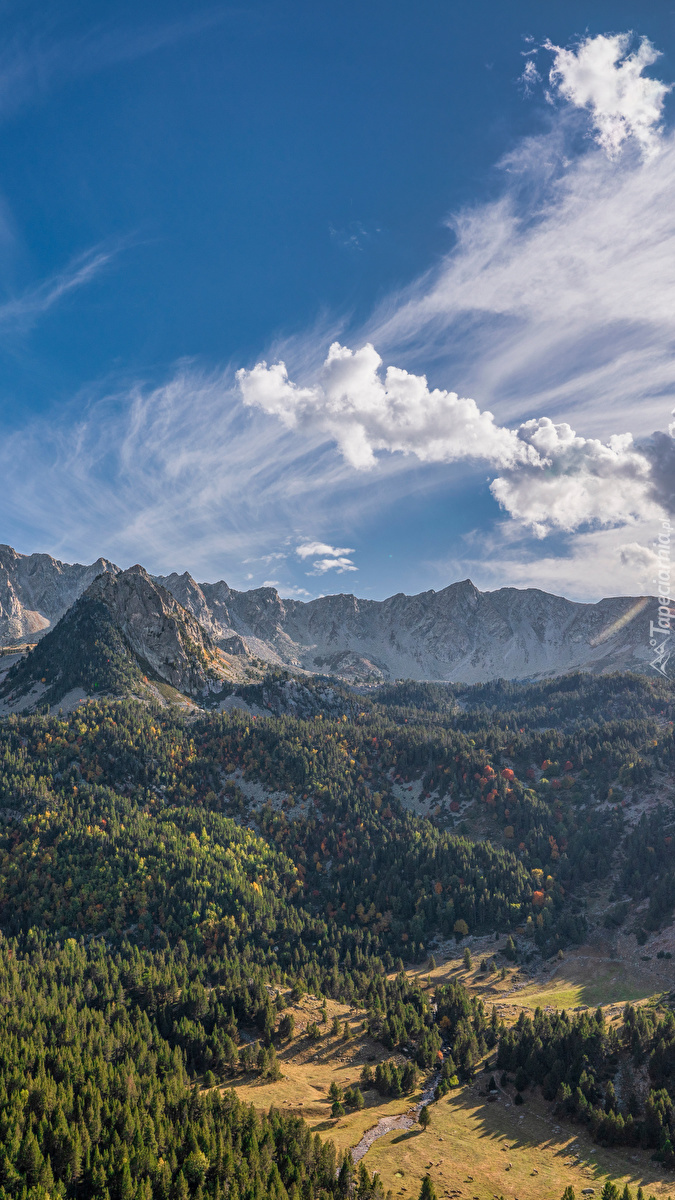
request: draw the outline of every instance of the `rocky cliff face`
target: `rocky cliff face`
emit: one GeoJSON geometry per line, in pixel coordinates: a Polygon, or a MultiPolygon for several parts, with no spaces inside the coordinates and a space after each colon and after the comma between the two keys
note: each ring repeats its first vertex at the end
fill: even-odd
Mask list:
{"type": "Polygon", "coordinates": [[[648,628],[656,602],[623,597],[606,599],[596,604],[580,604],[534,589],[507,588],[481,593],[470,580],[410,597],[400,593],[383,601],[362,600],[350,595],[327,596],[308,603],[282,599],[273,587],[237,592],[224,582],[198,584],[188,573],[151,578],[140,567],[124,573],[102,558],[90,566],[69,566],[45,555],[21,556],[8,547],[0,547],[0,645],[41,638],[100,574],[96,587],[113,607],[134,651],[168,680],[175,657],[175,677],[190,681],[177,644],[184,639],[167,608],[168,595],[193,622],[184,637],[208,656],[220,649],[242,674],[252,655],[295,670],[332,674],[356,681],[402,678],[448,680],[470,683],[497,677],[522,679],[576,671],[645,670],[649,661],[648,628]],[[129,579],[136,572],[134,587],[130,590],[129,579]]]}
{"type": "Polygon", "coordinates": [[[150,577],[139,564],[119,574],[106,573],[99,576],[87,590],[83,599],[101,600],[111,613],[113,621],[138,661],[148,666],[160,679],[189,694],[202,694],[210,690],[219,690],[228,673],[224,656],[204,627],[171,593],[150,577]]]}
{"type": "Polygon", "coordinates": [[[398,678],[449,680],[471,683],[497,677],[519,679],[561,674],[577,669],[598,672],[645,668],[649,659],[648,624],[656,603],[643,598],[608,598],[596,604],[580,604],[534,589],[503,588],[494,592],[480,592],[470,580],[410,597],[401,593],[383,601],[361,600],[351,595],[327,596],[308,603],[282,599],[272,587],[237,593],[224,582],[197,585],[189,576],[165,577],[164,584],[172,592],[179,578],[182,602],[205,623],[219,643],[238,634],[253,653],[273,663],[358,680],[382,680],[398,678]]]}
{"type": "Polygon", "coordinates": [[[99,575],[56,625],[38,643],[34,650],[16,663],[0,681],[0,710],[10,711],[44,705],[57,705],[68,695],[137,694],[159,682],[169,684],[186,695],[202,697],[219,690],[230,675],[227,658],[193,616],[166,590],[152,580],[139,565],[121,573],[105,572],[99,575]]]}
{"type": "Polygon", "coordinates": [[[102,557],[91,565],[65,564],[46,554],[21,555],[7,545],[0,545],[0,645],[36,640],[52,627],[100,573],[116,573],[119,569],[102,557]]]}

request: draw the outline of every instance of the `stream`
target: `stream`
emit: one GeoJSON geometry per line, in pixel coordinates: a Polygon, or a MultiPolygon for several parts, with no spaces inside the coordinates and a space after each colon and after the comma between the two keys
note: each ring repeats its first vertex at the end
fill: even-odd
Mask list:
{"type": "Polygon", "coordinates": [[[378,1122],[365,1133],[357,1145],[352,1149],[352,1156],[355,1164],[360,1161],[375,1142],[390,1132],[398,1129],[407,1130],[417,1123],[421,1108],[433,1100],[435,1089],[439,1081],[441,1073],[439,1069],[434,1075],[424,1090],[418,1103],[404,1114],[381,1118],[378,1122]]]}

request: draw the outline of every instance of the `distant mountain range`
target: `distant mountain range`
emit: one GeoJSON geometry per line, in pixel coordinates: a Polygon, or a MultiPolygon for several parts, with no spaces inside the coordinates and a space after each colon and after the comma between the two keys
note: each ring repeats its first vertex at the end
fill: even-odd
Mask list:
{"type": "Polygon", "coordinates": [[[332,595],[308,602],[282,599],[273,587],[237,592],[223,582],[198,584],[188,573],[151,577],[139,566],[124,572],[102,557],[89,566],[64,564],[44,554],[21,555],[8,546],[0,546],[0,647],[39,641],[40,658],[67,659],[96,626],[93,605],[109,631],[114,628],[135,668],[194,696],[214,689],[216,681],[256,674],[268,663],[295,671],[334,675],[353,682],[379,682],[396,678],[443,680],[471,683],[498,677],[521,679],[560,675],[577,669],[595,672],[648,669],[650,655],[648,631],[657,601],[636,597],[612,597],[593,604],[581,604],[535,589],[504,588],[483,593],[469,580],[409,597],[401,593],[383,601],[363,600],[351,595],[332,595]]]}

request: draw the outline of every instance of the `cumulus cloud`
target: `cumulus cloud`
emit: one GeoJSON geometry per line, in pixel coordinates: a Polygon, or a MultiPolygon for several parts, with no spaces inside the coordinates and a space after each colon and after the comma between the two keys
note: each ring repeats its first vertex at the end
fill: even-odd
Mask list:
{"type": "Polygon", "coordinates": [[[296,547],[296,553],[300,559],[304,560],[315,555],[324,556],[314,559],[312,565],[314,569],[308,575],[320,575],[334,569],[338,574],[359,570],[352,560],[346,556],[355,552],[350,548],[337,548],[325,543],[315,541],[302,543],[296,547]]]}
{"type": "Polygon", "coordinates": [[[567,423],[556,425],[548,417],[523,423],[518,432],[539,454],[538,464],[496,479],[491,483],[491,491],[502,507],[541,537],[555,528],[570,532],[584,525],[619,527],[650,517],[657,519],[668,507],[668,497],[664,494],[649,457],[636,446],[630,434],[612,435],[607,443],[577,436],[567,423]]]}
{"type": "Polygon", "coordinates": [[[491,412],[481,412],[474,400],[440,389],[429,390],[426,377],[390,365],[381,376],[382,359],[370,342],[355,352],[335,341],[330,347],[319,381],[313,386],[301,387],[289,380],[285,363],[259,363],[251,370],[239,370],[237,376],[245,404],[276,416],[289,428],[322,434],[335,441],[347,462],[359,471],[377,465],[376,451],[411,453],[424,462],[449,462],[478,457],[503,467],[536,459],[536,454],[512,431],[497,426],[491,412]]]}
{"type": "Polygon", "coordinates": [[[575,106],[589,110],[597,142],[612,157],[616,156],[627,139],[634,138],[646,156],[657,152],[664,101],[671,88],[660,81],[644,76],[645,69],[654,64],[660,55],[648,39],[643,37],[633,53],[628,52],[633,40],[631,33],[587,37],[576,48],[564,48],[547,41],[544,46],[555,55],[549,78],[551,84],[560,96],[575,106]]]}
{"type": "MultiPolygon", "coordinates": [[[[357,351],[332,343],[318,383],[302,388],[289,379],[285,363],[259,363],[250,371],[237,372],[245,404],[277,416],[288,427],[333,438],[347,462],[358,470],[369,470],[378,463],[377,452],[413,454],[422,462],[451,462],[470,458],[501,468],[503,473],[491,482],[491,492],[502,507],[541,537],[555,528],[569,532],[586,525],[617,527],[670,511],[675,497],[675,440],[660,432],[638,446],[630,433],[611,435],[606,442],[577,435],[567,422],[556,424],[549,418],[530,419],[513,430],[499,426],[491,413],[481,412],[474,401],[440,389],[430,391],[426,379],[390,365],[382,376],[382,360],[370,343],[357,351]]],[[[322,554],[334,556],[314,563],[315,571],[329,570],[339,555],[351,553],[319,543],[307,543],[296,550],[300,557],[322,554]]],[[[342,559],[340,570],[354,569],[347,559],[342,559]]]]}
{"type": "Polygon", "coordinates": [[[319,575],[331,570],[335,569],[338,574],[358,570],[353,561],[345,557],[329,558],[316,560],[312,564],[314,570],[308,574],[319,575]]]}

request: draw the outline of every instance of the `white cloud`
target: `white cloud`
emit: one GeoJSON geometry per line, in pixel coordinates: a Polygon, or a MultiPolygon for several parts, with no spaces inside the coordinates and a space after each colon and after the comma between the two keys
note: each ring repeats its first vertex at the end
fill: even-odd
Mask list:
{"type": "MultiPolygon", "coordinates": [[[[357,469],[369,469],[377,465],[376,451],[414,455],[423,462],[475,459],[507,470],[490,484],[493,495],[510,514],[542,536],[552,529],[571,531],[585,525],[620,526],[660,514],[667,505],[656,475],[654,457],[635,445],[631,434],[611,435],[607,442],[578,436],[567,423],[556,424],[548,418],[527,421],[514,430],[498,427],[491,413],[481,413],[474,401],[437,389],[430,392],[425,378],[388,366],[383,380],[380,371],[382,360],[370,343],[355,352],[335,342],[330,349],[318,384],[301,388],[289,380],[285,364],[258,363],[251,371],[237,372],[245,403],[276,415],[288,427],[333,437],[347,462],[357,469]]],[[[350,554],[319,543],[307,543],[296,551],[302,558],[317,554],[350,554]]],[[[314,570],[329,570],[334,561],[324,557],[314,570]]],[[[667,471],[672,474],[672,452],[667,471]]]]}
{"type": "Polygon", "coordinates": [[[631,540],[627,542],[625,529],[595,530],[555,539],[550,551],[546,552],[546,543],[532,543],[516,523],[502,521],[491,531],[477,530],[466,542],[461,552],[452,558],[438,561],[435,565],[438,580],[471,578],[482,591],[507,586],[536,588],[583,602],[594,602],[603,597],[621,595],[638,596],[654,594],[658,561],[652,545],[658,527],[652,522],[637,523],[631,530],[631,540]]]}
{"type": "Polygon", "coordinates": [[[335,341],[330,347],[318,384],[302,388],[289,380],[285,363],[259,363],[250,371],[240,370],[237,375],[245,404],[278,417],[289,428],[324,435],[335,441],[347,462],[358,470],[375,467],[377,450],[414,454],[423,462],[448,462],[477,457],[504,467],[538,458],[513,431],[496,426],[492,413],[480,411],[475,401],[441,389],[429,390],[426,378],[389,365],[383,379],[380,370],[383,361],[370,342],[355,352],[335,341]]]}
{"type": "MultiPolygon", "coordinates": [[[[541,82],[541,77],[532,58],[528,57],[519,80],[523,86],[523,90],[526,96],[530,96],[532,93],[536,84],[541,82]]],[[[534,51],[528,51],[527,54],[532,54],[534,51]]]]}
{"type": "Polygon", "coordinates": [[[282,598],[308,598],[312,595],[307,589],[297,586],[280,584],[278,589],[279,593],[282,598]]]}
{"type": "Polygon", "coordinates": [[[611,156],[615,156],[628,138],[634,138],[645,154],[652,155],[657,151],[664,100],[671,87],[642,73],[660,57],[648,38],[642,38],[638,46],[632,53],[628,52],[633,39],[631,34],[623,33],[609,36],[601,35],[584,39],[576,48],[563,48],[546,41],[546,48],[554,53],[554,61],[550,73],[550,83],[563,98],[575,106],[589,110],[597,142],[611,156]]]}
{"type": "Polygon", "coordinates": [[[315,555],[328,555],[334,558],[354,553],[353,549],[349,548],[335,548],[326,543],[316,541],[303,543],[297,546],[296,553],[302,560],[315,555]]]}
{"type": "Polygon", "coordinates": [[[501,163],[503,188],[499,199],[453,214],[448,221],[455,244],[438,266],[383,303],[360,335],[410,370],[422,369],[493,411],[501,424],[543,414],[569,422],[601,438],[628,427],[637,435],[661,427],[675,397],[675,206],[675,135],[653,131],[662,151],[652,158],[629,152],[612,158],[590,141],[580,154],[576,135],[582,114],[568,104],[551,112],[549,133],[522,141],[501,163]]]}
{"type": "Polygon", "coordinates": [[[358,570],[353,561],[345,557],[339,557],[337,558],[326,558],[317,560],[312,563],[314,570],[307,574],[318,575],[322,574],[334,569],[339,574],[358,570]]]}
{"type": "Polygon", "coordinates": [[[524,423],[518,434],[539,452],[539,463],[497,478],[491,485],[491,491],[502,507],[541,536],[556,528],[570,532],[588,524],[610,527],[624,526],[646,518],[657,519],[664,511],[663,503],[658,502],[651,460],[636,447],[630,434],[612,436],[607,443],[577,436],[567,424],[556,425],[547,418],[524,423]]]}
{"type": "Polygon", "coordinates": [[[299,544],[296,549],[296,553],[301,561],[319,554],[326,557],[315,559],[312,564],[314,569],[307,575],[318,575],[323,574],[330,570],[335,570],[338,574],[359,570],[350,558],[345,557],[354,552],[351,548],[337,548],[323,542],[314,541],[299,544]]]}
{"type": "MultiPolygon", "coordinates": [[[[659,130],[663,90],[650,93],[659,113],[650,124],[644,85],[645,50],[625,74],[626,52],[606,69],[623,108],[604,100],[596,84],[587,105],[571,59],[555,87],[565,104],[549,108],[550,132],[522,142],[502,163],[503,192],[499,200],[456,214],[449,223],[455,242],[438,267],[383,303],[366,326],[349,337],[336,325],[327,337],[301,336],[282,353],[289,366],[260,364],[240,377],[248,407],[228,370],[210,376],[184,365],[159,386],[127,385],[101,399],[84,397],[0,442],[4,528],[23,531],[21,549],[44,548],[71,558],[104,553],[123,564],[141,559],[154,571],[184,567],[214,579],[251,554],[272,562],[271,550],[300,539],[310,510],[318,547],[304,558],[318,573],[356,570],[348,549],[319,541],[332,533],[337,505],[346,531],[410,491],[448,480],[436,464],[465,463],[451,474],[474,496],[490,466],[497,497],[514,519],[497,521],[494,560],[507,573],[500,582],[557,581],[555,590],[638,590],[624,582],[639,565],[639,548],[653,506],[673,506],[673,437],[644,437],[664,425],[675,400],[675,137],[659,130]],[[625,135],[621,155],[587,140],[579,154],[578,125],[588,119],[597,135],[605,109],[625,135]],[[532,546],[522,523],[543,531],[585,527],[592,529],[532,546]],[[517,557],[500,557],[507,530],[522,540],[517,557]],[[643,149],[658,139],[660,155],[630,153],[630,142],[643,149]],[[360,349],[335,344],[324,365],[325,347],[338,336],[360,349]]],[[[26,305],[52,302],[49,286],[26,305]]]]}
{"type": "Polygon", "coordinates": [[[93,25],[74,36],[60,34],[58,18],[41,16],[20,20],[11,31],[6,10],[3,25],[4,41],[0,42],[0,116],[7,115],[36,100],[42,103],[47,89],[61,86],[74,78],[88,75],[119,63],[125,63],[152,54],[181,40],[204,32],[227,19],[228,10],[212,7],[179,19],[133,26],[113,25],[108,21],[93,25]]]}
{"type": "Polygon", "coordinates": [[[6,329],[12,333],[28,327],[38,318],[52,308],[67,295],[88,284],[107,266],[119,250],[119,247],[106,249],[100,247],[94,248],[78,256],[63,270],[13,298],[0,303],[0,330],[6,329]]]}
{"type": "Polygon", "coordinates": [[[310,439],[302,444],[260,414],[242,409],[239,392],[229,371],[207,374],[186,363],[158,386],[127,385],[99,396],[78,395],[70,405],[62,405],[20,429],[0,435],[0,519],[4,533],[21,551],[44,550],[70,561],[91,560],[102,554],[123,566],[140,560],[155,573],[187,568],[199,579],[227,578],[235,587],[243,584],[254,563],[275,554],[291,530],[301,529],[310,508],[316,529],[333,520],[336,504],[347,526],[364,501],[359,487],[354,489],[351,469],[310,439]]]}

